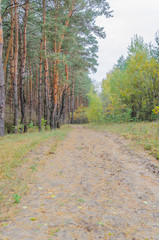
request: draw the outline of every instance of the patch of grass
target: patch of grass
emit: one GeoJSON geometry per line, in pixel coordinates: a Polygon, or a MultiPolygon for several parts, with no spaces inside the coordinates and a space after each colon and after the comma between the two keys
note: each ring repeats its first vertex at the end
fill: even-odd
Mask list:
{"type": "MultiPolygon", "coordinates": [[[[57,142],[63,140],[66,135],[70,130],[71,128],[66,125],[61,127],[61,129],[54,130],[50,131],[38,132],[38,131],[30,133],[22,134],[15,134],[17,135],[11,134],[0,138],[0,203],[4,203],[11,204],[13,200],[12,198],[13,194],[15,194],[17,190],[22,196],[27,189],[27,184],[26,186],[24,177],[22,172],[21,176],[17,174],[17,169],[21,169],[22,166],[27,164],[30,160],[25,157],[27,153],[44,143],[44,144],[52,139],[54,151],[57,145],[57,142]],[[21,186],[23,181],[23,187],[21,186]]],[[[35,159],[35,161],[31,163],[27,170],[29,175],[36,170],[40,160],[35,159]]],[[[50,147],[51,149],[51,144],[50,147]]]]}
{"type": "Polygon", "coordinates": [[[19,194],[15,194],[13,195],[14,203],[20,203],[21,196],[19,194]]]}
{"type": "Polygon", "coordinates": [[[82,203],[86,202],[85,201],[84,199],[80,198],[77,200],[82,203]]]}
{"type": "Polygon", "coordinates": [[[38,164],[32,164],[30,168],[33,170],[31,171],[37,171],[37,167],[36,169],[37,165],[38,164]]]}
{"type": "Polygon", "coordinates": [[[56,227],[50,231],[50,235],[55,236],[56,236],[56,235],[60,230],[60,228],[56,227]]]}
{"type": "Polygon", "coordinates": [[[77,151],[78,149],[79,151],[84,149],[81,147],[77,147],[77,151]]]}
{"type": "Polygon", "coordinates": [[[150,153],[158,159],[159,159],[159,121],[155,121],[157,122],[143,122],[137,123],[133,122],[129,123],[120,123],[94,124],[90,124],[89,127],[98,130],[107,130],[114,133],[117,133],[125,137],[125,138],[134,140],[135,145],[139,145],[140,146],[146,150],[150,151],[150,153]]]}

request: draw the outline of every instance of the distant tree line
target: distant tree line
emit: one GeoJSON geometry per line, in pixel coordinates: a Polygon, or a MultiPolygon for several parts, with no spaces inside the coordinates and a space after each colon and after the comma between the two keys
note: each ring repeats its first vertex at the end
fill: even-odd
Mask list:
{"type": "Polygon", "coordinates": [[[120,57],[117,63],[102,82],[102,92],[99,97],[94,90],[91,90],[90,94],[90,100],[89,113],[90,118],[94,121],[118,121],[151,121],[156,119],[159,115],[159,32],[157,32],[155,38],[156,44],[146,44],[143,39],[143,38],[136,35],[132,38],[130,46],[128,48],[128,52],[127,57],[120,57]],[[93,99],[98,98],[98,106],[93,103],[93,99]]]}

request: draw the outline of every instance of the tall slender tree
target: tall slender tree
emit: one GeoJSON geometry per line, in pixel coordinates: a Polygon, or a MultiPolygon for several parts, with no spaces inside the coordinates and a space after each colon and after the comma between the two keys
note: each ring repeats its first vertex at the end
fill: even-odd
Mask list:
{"type": "Polygon", "coordinates": [[[0,1],[0,136],[3,136],[5,132],[4,124],[5,118],[5,87],[4,76],[4,72],[2,64],[2,59],[3,43],[3,30],[2,26],[1,9],[1,0],[0,1]]]}
{"type": "Polygon", "coordinates": [[[18,17],[18,1],[16,0],[14,0],[14,3],[15,7],[14,5],[15,12],[14,16],[15,26],[15,46],[14,63],[14,80],[13,84],[14,90],[14,120],[15,132],[17,132],[17,129],[16,129],[18,125],[18,94],[17,89],[18,73],[18,58],[19,42],[19,36],[18,32],[19,32],[18,20],[19,22],[18,17]]]}
{"type": "Polygon", "coordinates": [[[24,17],[24,21],[23,34],[21,30],[21,66],[20,83],[20,92],[21,110],[21,123],[24,124],[24,129],[25,133],[27,131],[26,126],[26,102],[24,88],[24,80],[26,64],[27,48],[27,38],[26,36],[28,15],[29,5],[29,0],[27,0],[25,1],[24,10],[25,12],[24,17]]]}

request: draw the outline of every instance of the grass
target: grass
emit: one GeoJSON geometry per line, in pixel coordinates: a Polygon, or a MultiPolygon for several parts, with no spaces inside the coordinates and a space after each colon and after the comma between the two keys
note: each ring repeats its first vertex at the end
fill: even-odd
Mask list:
{"type": "Polygon", "coordinates": [[[114,133],[117,133],[125,137],[125,138],[134,140],[134,142],[136,146],[140,146],[146,150],[148,150],[150,154],[151,154],[157,158],[158,160],[159,158],[159,121],[155,122],[146,122],[134,123],[136,122],[128,123],[120,123],[94,124],[90,124],[90,127],[97,130],[107,130],[114,133]]]}
{"type": "Polygon", "coordinates": [[[48,141],[51,140],[50,150],[53,147],[55,151],[55,146],[57,146],[57,142],[63,140],[66,135],[70,129],[68,126],[62,126],[61,129],[50,131],[44,131],[39,133],[36,129],[35,132],[23,134],[15,134],[17,135],[11,134],[0,138],[0,203],[4,204],[5,203],[9,204],[13,202],[11,198],[12,198],[13,194],[21,194],[27,189],[27,185],[25,183],[25,176],[19,176],[16,169],[21,169],[24,165],[30,164],[26,170],[31,174],[36,171],[39,164],[38,160],[34,160],[34,162],[29,161],[25,156],[32,150],[42,145],[48,141]]]}

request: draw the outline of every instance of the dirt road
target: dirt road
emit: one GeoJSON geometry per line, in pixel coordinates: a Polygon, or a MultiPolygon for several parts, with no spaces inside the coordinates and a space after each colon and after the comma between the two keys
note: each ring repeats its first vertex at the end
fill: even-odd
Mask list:
{"type": "Polygon", "coordinates": [[[3,240],[55,240],[95,240],[99,239],[106,240],[159,240],[159,178],[157,161],[148,159],[145,154],[137,153],[124,146],[125,142],[122,138],[110,133],[90,130],[78,125],[71,131],[68,136],[57,148],[56,153],[52,155],[45,165],[43,169],[37,173],[37,179],[29,194],[25,198],[21,200],[20,206],[21,210],[18,214],[8,225],[1,228],[0,239],[3,240]]]}

